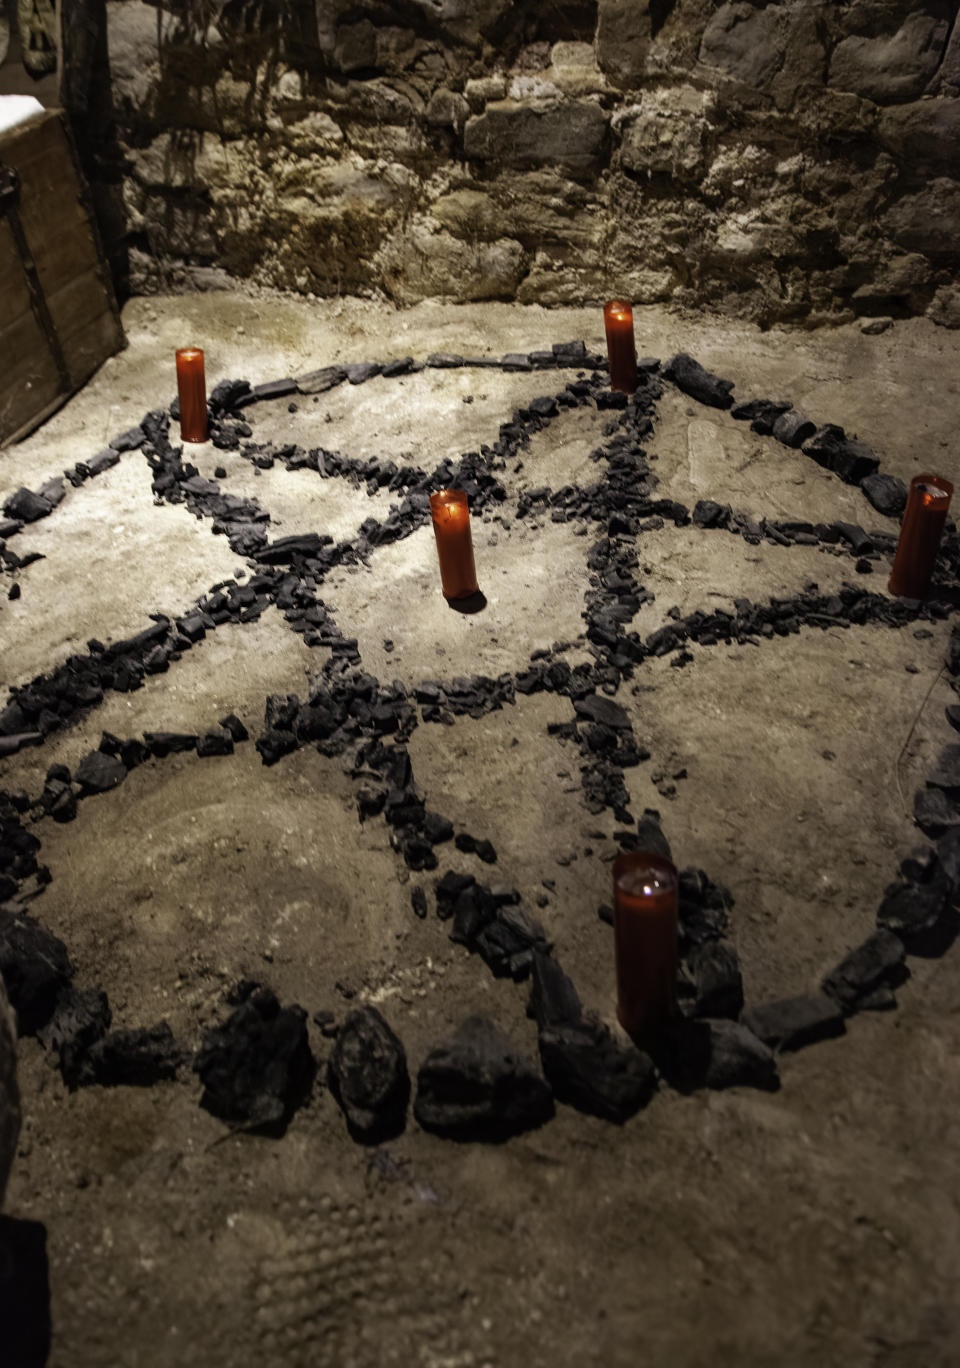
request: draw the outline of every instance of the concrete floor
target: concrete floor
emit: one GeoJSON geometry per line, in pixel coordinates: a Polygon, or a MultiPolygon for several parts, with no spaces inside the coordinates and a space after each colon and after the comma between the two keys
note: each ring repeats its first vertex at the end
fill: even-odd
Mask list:
{"type": "MultiPolygon", "coordinates": [[[[53,1060],[34,1039],[20,1045],[25,1122],[6,1211],[48,1226],[55,1368],[422,1365],[426,1368],[643,1363],[651,1368],[946,1368],[960,1360],[960,1192],[951,1100],[960,1084],[960,949],[938,960],[914,960],[895,1013],[857,1015],[845,1036],[782,1059],[780,1092],[661,1093],[621,1129],[561,1107],[548,1126],[499,1146],[453,1145],[410,1125],[385,1158],[352,1143],[329,1091],[319,1088],[280,1141],[233,1134],[198,1106],[193,1076],[151,1088],[65,1090],[53,1060]]],[[[238,977],[259,978],[311,1012],[372,1000],[403,1038],[412,1068],[470,1012],[486,1012],[534,1058],[525,990],[493,978],[434,920],[411,916],[409,877],[380,818],[359,824],[345,762],[304,748],[265,769],[251,743],[225,758],[174,757],[140,766],[117,791],[84,802],[74,823],[36,825],[53,881],[34,910],[69,945],[81,982],[108,990],[117,1027],[169,1020],[179,1040],[194,1047],[238,977]]],[[[955,699],[940,671],[949,624],[925,636],[877,627],[811,632],[750,647],[697,648],[687,670],[651,659],[618,694],[651,758],[626,774],[634,811],[658,806],[679,864],[698,864],[734,891],[733,929],[750,1001],[805,991],[870,930],[882,890],[917,839],[910,799],[950,734],[942,708],[955,699]]],[[[404,313],[371,303],[221,294],[131,301],[123,314],[130,345],[38,433],[0,456],[0,496],[59,474],[174,395],[173,348],[192,341],[206,348],[207,376],[269,380],[331,363],[447,351],[498,355],[580,337],[601,348],[599,311],[426,304],[404,313]]],[[[609,898],[613,816],[586,812],[578,782],[579,753],[546,733],[571,713],[564,698],[537,694],[481,719],[416,729],[409,750],[428,805],[497,847],[496,877],[515,885],[544,922],[587,1007],[613,1021],[612,943],[595,909],[609,898]]],[[[146,461],[134,451],[16,539],[45,556],[20,573],[20,600],[0,596],[3,684],[21,683],[61,662],[93,636],[110,642],[148,625],[148,612],[179,613],[242,562],[183,507],[154,505],[146,461]]],[[[405,681],[521,670],[533,649],[581,633],[587,546],[573,525],[533,519],[473,529],[485,612],[452,614],[440,596],[429,528],[329,577],[322,594],[378,679],[405,681]]],[[[646,309],[637,312],[638,351],[666,358],[682,349],[736,382],[735,396],[782,398],[865,439],[891,474],[958,473],[960,336],[913,319],[872,338],[851,327],[818,334],[776,333],[646,309]]],[[[105,731],[206,730],[231,709],[257,734],[267,693],[304,691],[318,657],[270,609],[257,625],[221,627],[172,669],[0,767],[0,785],[38,792],[50,763],[74,765],[105,731]]],[[[549,377],[488,371],[432,371],[335,390],[290,416],[285,401],[259,407],[257,438],[432,463],[492,440],[519,403],[553,388],[549,377]]],[[[860,496],[805,458],[671,391],[649,446],[662,493],[689,503],[708,496],[758,515],[848,520],[895,532],[860,496]]],[[[633,624],[645,635],[676,605],[684,612],[853,580],[853,562],[815,548],[781,548],[669,525],[637,546],[655,600],[633,624]]],[[[317,529],[344,538],[391,500],[278,466],[258,474],[236,454],[196,448],[196,465],[270,508],[276,534],[317,529]]],[[[507,491],[588,480],[606,415],[580,408],[535,437],[507,491]]],[[[481,873],[474,858],[450,849],[441,865],[481,873]]],[[[317,1057],[330,1046],[311,1026],[317,1057]]],[[[868,586],[884,590],[884,563],[868,586]]]]}

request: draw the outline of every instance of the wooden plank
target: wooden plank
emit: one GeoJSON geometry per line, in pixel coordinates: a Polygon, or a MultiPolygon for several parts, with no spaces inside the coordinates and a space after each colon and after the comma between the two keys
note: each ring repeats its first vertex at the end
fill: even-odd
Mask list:
{"type": "Polygon", "coordinates": [[[90,319],[67,340],[65,346],[71,378],[76,385],[82,384],[96,372],[106,359],[117,351],[117,322],[111,311],[105,310],[100,314],[90,319]]]}
{"type": "MultiPolygon", "coordinates": [[[[31,308],[30,295],[22,265],[10,225],[4,217],[0,217],[0,336],[4,327],[31,308]]],[[[0,349],[0,369],[5,359],[0,349]]]]}
{"type": "Polygon", "coordinates": [[[7,441],[39,412],[53,403],[61,394],[60,378],[46,339],[33,313],[29,312],[11,326],[5,326],[0,336],[0,358],[4,362],[0,374],[0,443],[7,441]]]}
{"type": "Polygon", "coordinates": [[[17,171],[21,184],[18,213],[27,258],[21,259],[18,241],[6,221],[0,220],[0,373],[0,416],[0,442],[21,434],[58,406],[65,396],[66,372],[73,390],[85,382],[105,359],[126,344],[94,224],[89,215],[85,190],[64,125],[57,111],[47,111],[0,137],[0,157],[17,171]],[[30,293],[23,259],[32,260],[41,291],[35,300],[30,293]],[[63,353],[65,375],[57,377],[57,348],[63,353]]]}

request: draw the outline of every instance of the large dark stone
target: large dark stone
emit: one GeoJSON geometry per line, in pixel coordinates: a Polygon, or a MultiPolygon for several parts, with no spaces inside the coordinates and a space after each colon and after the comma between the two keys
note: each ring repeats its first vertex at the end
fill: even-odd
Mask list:
{"type": "Polygon", "coordinates": [[[845,1030],[843,1009],[836,1000],[825,993],[816,993],[783,999],[749,1008],[742,1013],[741,1022],[763,1042],[776,1049],[793,1050],[820,1040],[842,1034],[845,1030]]]}
{"type": "Polygon", "coordinates": [[[0,907],[0,970],[10,1002],[17,1014],[18,1031],[21,1036],[36,1034],[52,1017],[60,993],[69,985],[73,971],[66,945],[27,913],[17,915],[0,907]]]}
{"type": "Polygon", "coordinates": [[[557,1099],[583,1112],[619,1123],[624,1122],[646,1104],[656,1088],[656,1070],[649,1056],[630,1045],[622,1046],[615,1041],[606,1027],[598,1023],[581,1022],[554,1025],[541,1030],[539,1037],[540,1056],[546,1077],[557,1099]]]}
{"type": "Polygon", "coordinates": [[[200,1105],[225,1121],[272,1134],[282,1134],[295,1110],[305,1099],[313,1079],[314,1063],[308,1040],[305,1011],[297,1005],[282,1008],[271,990],[248,985],[253,990],[222,1025],[206,1032],[194,1065],[205,1088],[200,1105]]]}
{"type": "Polygon", "coordinates": [[[365,1006],[349,1013],[340,1027],[328,1066],[328,1079],[331,1090],[345,1114],[351,1135],[356,1139],[368,1143],[376,1143],[399,1135],[405,1127],[410,1088],[405,1052],[402,1043],[375,1007],[365,1006]]]}
{"type": "Polygon", "coordinates": [[[512,1044],[487,1018],[476,1016],[466,1019],[452,1039],[432,1049],[419,1070],[414,1115],[424,1129],[461,1140],[501,1140],[543,1124],[553,1113],[552,1092],[542,1076],[517,1054],[512,1044]]]}

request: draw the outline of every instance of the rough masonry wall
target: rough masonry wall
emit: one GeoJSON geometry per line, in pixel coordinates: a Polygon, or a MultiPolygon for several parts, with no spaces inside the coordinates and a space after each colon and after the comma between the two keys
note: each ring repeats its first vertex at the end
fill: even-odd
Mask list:
{"type": "Polygon", "coordinates": [[[135,289],[216,285],[223,272],[321,296],[382,289],[404,304],[427,296],[584,304],[621,292],[636,302],[671,301],[770,323],[926,313],[940,323],[960,327],[960,35],[956,0],[785,0],[771,4],[695,0],[293,0],[168,0],[164,9],[135,0],[115,0],[107,6],[114,105],[130,166],[125,185],[135,289]]]}

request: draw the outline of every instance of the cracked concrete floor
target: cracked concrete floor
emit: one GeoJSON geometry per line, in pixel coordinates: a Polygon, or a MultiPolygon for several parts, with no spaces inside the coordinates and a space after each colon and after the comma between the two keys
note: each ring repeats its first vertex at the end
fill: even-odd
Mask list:
{"type": "MultiPolygon", "coordinates": [[[[621,1129],[562,1108],[547,1127],[500,1146],[452,1145],[414,1125],[380,1157],[352,1143],[330,1094],[319,1088],[280,1141],[232,1134],[199,1107],[196,1081],[66,1093],[53,1059],[32,1039],[20,1045],[25,1120],[6,1211],[47,1224],[56,1368],[422,1365],[426,1368],[644,1363],[652,1368],[944,1368],[960,1360],[958,1167],[950,1101],[960,1083],[960,949],[939,960],[915,960],[895,1013],[856,1016],[846,1035],[782,1060],[780,1093],[661,1094],[621,1129]]],[[[257,977],[311,1011],[373,1000],[405,1041],[411,1068],[469,1012],[486,1012],[533,1057],[536,1046],[522,988],[492,978],[436,922],[411,916],[409,879],[379,818],[360,825],[344,763],[305,748],[264,769],[250,743],[231,757],[176,756],[139,767],[117,791],[84,802],[74,823],[36,825],[53,881],[33,910],[68,943],[80,983],[108,990],[117,1027],[167,1019],[187,1045],[224,1014],[224,990],[239,977],[257,977]]],[[[804,990],[871,929],[878,897],[917,838],[909,800],[949,734],[942,707],[954,697],[939,674],[948,624],[926,637],[877,627],[811,632],[750,647],[697,648],[686,670],[648,660],[618,695],[651,759],[626,775],[635,811],[658,806],[679,863],[699,865],[730,887],[748,1002],[804,990]]],[[[60,473],[173,396],[173,348],[191,341],[206,347],[208,383],[239,374],[256,383],[330,363],[450,350],[495,355],[580,337],[601,346],[599,310],[423,305],[405,312],[370,303],[224,294],[131,301],[123,315],[131,345],[34,436],[0,455],[0,495],[60,473]]],[[[590,816],[580,798],[577,750],[546,732],[571,714],[566,699],[537,694],[481,719],[418,727],[409,748],[428,805],[498,848],[495,871],[444,847],[440,864],[513,882],[546,925],[587,1006],[612,1020],[612,942],[595,909],[609,897],[612,815],[590,816]]],[[[486,610],[473,618],[449,612],[440,596],[429,528],[327,578],[322,595],[384,683],[521,669],[534,649],[580,634],[589,540],[567,526],[531,518],[473,529],[486,610]]],[[[146,625],[148,611],[180,612],[241,562],[182,507],[154,506],[146,461],[133,451],[16,540],[46,557],[20,573],[21,599],[0,598],[3,685],[49,670],[95,635],[108,642],[146,625]]],[[[960,338],[915,319],[872,338],[850,328],[815,334],[780,333],[638,309],[638,351],[666,357],[683,348],[736,383],[736,397],[790,398],[817,420],[839,422],[871,444],[890,474],[957,473],[960,338]]],[[[324,649],[309,650],[272,608],[256,625],[220,627],[169,672],[105,703],[43,747],[0,762],[0,785],[38,792],[50,763],[75,764],[102,732],[207,728],[232,708],[256,735],[268,692],[302,692],[324,649]]],[[[492,439],[520,402],[555,388],[551,376],[439,371],[336,390],[290,416],[285,402],[259,406],[255,436],[431,464],[492,439]]],[[[670,391],[648,446],[663,494],[688,502],[710,496],[759,515],[850,520],[895,530],[859,496],[805,459],[670,391]]],[[[643,580],[657,595],[633,624],[647,634],[677,605],[683,612],[855,579],[851,559],[669,527],[638,542],[643,580]]],[[[279,467],[258,474],[235,454],[196,448],[196,465],[270,508],[278,533],[317,529],[346,537],[391,500],[279,467]]],[[[507,491],[590,480],[605,416],[584,408],[566,414],[533,439],[507,491]]],[[[867,586],[883,591],[884,562],[867,586]]],[[[320,1059],[330,1045],[311,1027],[320,1059]]]]}

